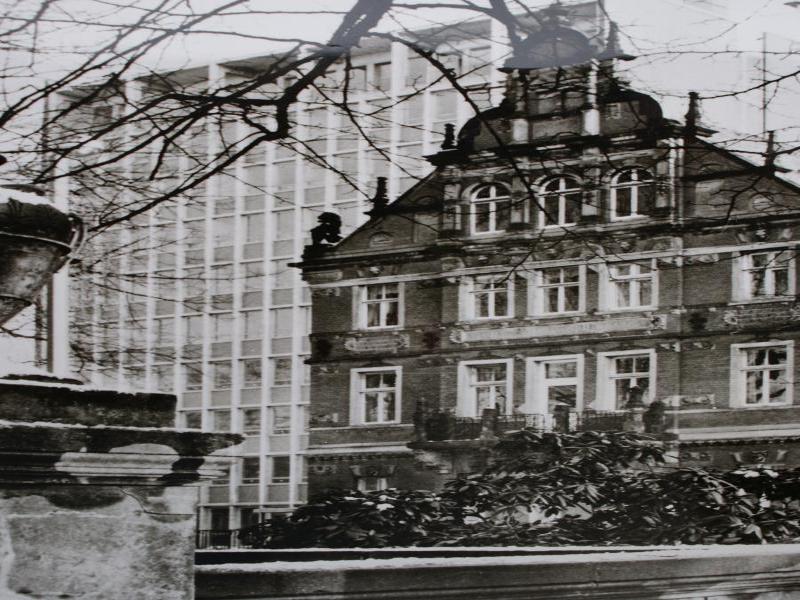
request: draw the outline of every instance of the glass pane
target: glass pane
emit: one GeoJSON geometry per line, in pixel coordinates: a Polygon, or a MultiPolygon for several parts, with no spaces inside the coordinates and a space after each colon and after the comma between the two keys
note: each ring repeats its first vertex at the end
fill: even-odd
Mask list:
{"type": "Polygon", "coordinates": [[[548,390],[548,408],[551,412],[554,407],[558,405],[565,405],[575,409],[577,400],[576,386],[572,385],[565,385],[563,386],[551,386],[548,390]]]}
{"type": "Polygon", "coordinates": [[[546,291],[544,312],[559,312],[558,300],[559,292],[559,288],[547,288],[546,291]]]}
{"type": "Polygon", "coordinates": [[[382,286],[378,285],[371,285],[367,287],[367,300],[374,300],[381,299],[383,294],[383,290],[382,286]]]}
{"type": "Polygon", "coordinates": [[[552,225],[558,223],[559,215],[559,196],[550,195],[545,197],[544,202],[544,225],[552,225]]]}
{"type": "Polygon", "coordinates": [[[378,393],[368,393],[364,395],[365,411],[365,422],[376,422],[378,419],[378,393]]]}
{"type": "Polygon", "coordinates": [[[506,230],[510,221],[510,202],[495,202],[496,217],[495,230],[506,230]]]}
{"type": "Polygon", "coordinates": [[[616,295],[616,306],[621,308],[630,306],[630,282],[623,281],[621,282],[619,281],[615,283],[616,295]]]}
{"type": "Polygon", "coordinates": [[[579,282],[580,275],[580,271],[578,267],[568,267],[561,270],[563,274],[563,282],[579,282]]]}
{"type": "Polygon", "coordinates": [[[376,302],[367,304],[367,327],[376,327],[381,325],[380,320],[380,303],[376,302]]]}
{"type": "Polygon", "coordinates": [[[476,379],[478,382],[505,381],[505,365],[486,365],[484,366],[479,366],[474,368],[476,373],[476,379]]]}
{"type": "Polygon", "coordinates": [[[490,316],[489,305],[489,293],[481,293],[476,295],[476,317],[486,317],[490,316]]]}
{"type": "Polygon", "coordinates": [[[631,188],[618,188],[616,191],[616,215],[614,216],[621,217],[629,216],[632,214],[631,205],[631,188]]]}
{"type": "Polygon", "coordinates": [[[547,269],[543,271],[543,279],[544,283],[550,285],[560,283],[562,280],[563,273],[561,269],[547,269]]]}
{"type": "Polygon", "coordinates": [[[786,349],[782,347],[778,348],[770,348],[768,351],[768,363],[772,365],[785,364],[786,360],[786,349]]]}
{"type": "Polygon", "coordinates": [[[568,224],[575,223],[579,220],[581,202],[580,201],[581,196],[580,193],[574,193],[565,195],[565,223],[568,224]]]}
{"type": "Polygon", "coordinates": [[[365,375],[365,389],[377,389],[381,387],[381,382],[382,378],[380,373],[369,373],[365,375]]]}
{"type": "Polygon", "coordinates": [[[394,420],[395,416],[395,394],[392,392],[388,392],[384,394],[384,400],[382,420],[385,421],[389,421],[394,420]]]}
{"type": "Polygon", "coordinates": [[[747,404],[756,404],[760,402],[763,394],[763,371],[751,371],[746,373],[746,398],[745,400],[747,404]]]}
{"type": "Polygon", "coordinates": [[[577,377],[577,363],[574,361],[565,361],[563,362],[549,362],[545,363],[545,377],[548,379],[558,378],[577,377]]]}
{"type": "Polygon", "coordinates": [[[496,292],[494,295],[494,316],[506,316],[508,313],[508,302],[507,293],[503,291],[504,292],[496,292]]]}
{"type": "Polygon", "coordinates": [[[242,410],[242,427],[244,433],[257,433],[260,429],[260,421],[261,413],[260,408],[250,408],[242,410]]]}
{"type": "Polygon", "coordinates": [[[746,351],[747,361],[747,366],[754,366],[761,365],[765,364],[765,360],[767,355],[767,348],[757,348],[755,349],[749,349],[746,351]]]}
{"type": "Polygon", "coordinates": [[[475,232],[486,232],[490,231],[490,203],[481,203],[475,205],[474,209],[475,211],[475,232]]]}
{"type": "Polygon", "coordinates": [[[773,271],[775,283],[774,286],[775,287],[774,292],[775,295],[787,295],[790,293],[789,288],[788,273],[788,269],[781,269],[773,271]]]}
{"type": "Polygon", "coordinates": [[[577,311],[579,308],[579,286],[568,286],[564,288],[564,298],[565,302],[564,311],[577,311]]]}
{"type": "Polygon", "coordinates": [[[647,306],[651,304],[652,288],[651,281],[647,280],[641,280],[639,286],[639,293],[638,306],[647,306]]]}
{"type": "Polygon", "coordinates": [[[393,373],[385,373],[381,375],[382,387],[387,388],[395,388],[396,374],[392,372],[393,373]]]}
{"type": "Polygon", "coordinates": [[[787,388],[783,370],[773,370],[769,372],[769,403],[784,403],[786,400],[786,396],[787,388]]]}
{"type": "Polygon", "coordinates": [[[634,366],[637,373],[649,373],[649,357],[637,357],[635,359],[634,366]]]}
{"type": "Polygon", "coordinates": [[[618,374],[623,374],[630,373],[634,372],[634,358],[630,357],[621,357],[615,359],[615,372],[618,374]]]}
{"type": "Polygon", "coordinates": [[[384,298],[398,298],[399,294],[398,285],[396,284],[387,284],[384,286],[384,298]]]}
{"type": "Polygon", "coordinates": [[[384,325],[389,326],[393,326],[398,325],[398,303],[395,301],[385,302],[386,310],[386,316],[384,325]]]}

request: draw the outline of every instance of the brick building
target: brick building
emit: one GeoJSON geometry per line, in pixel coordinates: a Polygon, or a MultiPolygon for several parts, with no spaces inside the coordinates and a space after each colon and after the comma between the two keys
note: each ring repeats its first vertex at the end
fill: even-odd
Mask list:
{"type": "Polygon", "coordinates": [[[542,30],[521,41],[503,69],[507,74],[505,99],[447,135],[441,150],[427,158],[434,167],[430,175],[390,204],[379,188],[366,224],[338,242],[335,217],[318,227],[302,261],[303,277],[312,289],[311,420],[308,454],[310,492],[330,486],[434,488],[453,473],[473,468],[496,432],[525,425],[546,429],[644,429],[665,437],[681,463],[703,465],[800,463],[800,398],[795,398],[795,343],[800,315],[794,250],[800,237],[800,189],[779,177],[768,148],[762,165],[751,163],[709,141],[711,131],[702,124],[698,99],[691,94],[684,124],[664,118],[657,100],[632,89],[614,73],[616,63],[628,58],[618,50],[614,28],[601,43],[561,24],[557,8],[549,12],[542,30]]]}

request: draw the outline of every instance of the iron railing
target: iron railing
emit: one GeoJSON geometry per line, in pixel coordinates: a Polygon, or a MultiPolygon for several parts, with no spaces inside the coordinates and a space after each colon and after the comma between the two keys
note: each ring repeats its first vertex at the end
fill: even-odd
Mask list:
{"type": "Polygon", "coordinates": [[[626,421],[629,417],[629,411],[587,411],[579,413],[570,413],[570,430],[579,431],[594,431],[603,432],[624,430],[626,421]]]}

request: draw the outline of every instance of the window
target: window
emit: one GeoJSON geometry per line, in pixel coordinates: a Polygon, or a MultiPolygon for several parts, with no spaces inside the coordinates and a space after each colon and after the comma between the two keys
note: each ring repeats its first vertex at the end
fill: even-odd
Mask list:
{"type": "Polygon", "coordinates": [[[599,353],[598,360],[600,371],[598,375],[598,410],[623,410],[637,393],[645,404],[649,403],[653,398],[655,373],[655,351],[627,351],[615,353],[599,353]]]}
{"type": "Polygon", "coordinates": [[[243,388],[256,388],[261,386],[262,374],[262,362],[260,358],[249,358],[240,360],[240,367],[241,383],[243,388]]]}
{"type": "Polygon", "coordinates": [[[625,170],[616,175],[612,182],[610,198],[610,216],[612,220],[618,220],[642,216],[647,214],[651,208],[654,195],[654,180],[650,172],[644,169],[635,168],[625,170]]]}
{"type": "Polygon", "coordinates": [[[361,310],[360,319],[362,328],[378,328],[395,327],[400,325],[402,284],[395,283],[365,285],[361,289],[361,310]]]}
{"type": "Polygon", "coordinates": [[[276,456],[271,459],[272,463],[271,478],[271,483],[288,483],[290,478],[290,456],[276,456]]]}
{"type": "Polygon", "coordinates": [[[387,478],[383,477],[359,477],[357,480],[357,490],[363,492],[368,492],[384,490],[388,488],[387,478]]]}
{"type": "Polygon", "coordinates": [[[244,291],[262,291],[264,280],[264,268],[263,263],[259,261],[260,262],[250,262],[242,263],[242,268],[244,279],[244,291]]]}
{"type": "Polygon", "coordinates": [[[198,363],[185,363],[183,366],[183,371],[184,391],[194,391],[202,389],[203,383],[203,374],[201,365],[198,363]]]}
{"type": "Polygon", "coordinates": [[[539,222],[541,227],[573,225],[577,222],[580,214],[581,200],[581,191],[579,182],[575,179],[570,177],[558,177],[547,181],[540,187],[539,198],[540,217],[539,222]]]}
{"type": "Polygon", "coordinates": [[[211,377],[213,385],[213,389],[220,390],[231,388],[231,363],[226,361],[227,362],[212,362],[208,364],[211,372],[211,377]]]}
{"type": "Polygon", "coordinates": [[[534,293],[533,314],[548,315],[579,312],[583,310],[584,302],[584,269],[579,266],[568,266],[542,269],[535,272],[533,289],[534,293]]]}
{"type": "Polygon", "coordinates": [[[232,339],[233,319],[232,313],[216,313],[209,315],[209,319],[211,338],[212,341],[217,342],[229,341],[232,339]]]}
{"type": "Polygon", "coordinates": [[[373,66],[373,72],[372,85],[375,90],[388,91],[391,89],[391,63],[378,63],[373,66]]]}
{"type": "Polygon", "coordinates": [[[563,355],[560,356],[539,357],[528,359],[528,409],[535,414],[552,414],[556,406],[565,406],[572,410],[582,410],[582,404],[583,357],[579,355],[563,355]]]}
{"type": "Polygon", "coordinates": [[[241,313],[242,317],[242,323],[244,335],[244,339],[251,340],[261,339],[263,330],[263,314],[261,310],[254,310],[250,311],[244,311],[241,313]]]}
{"type": "Polygon", "coordinates": [[[653,260],[612,264],[608,266],[608,276],[605,303],[605,308],[612,309],[646,308],[656,306],[656,278],[657,272],[653,260]]]}
{"type": "Polygon", "coordinates": [[[275,386],[291,385],[292,381],[292,358],[271,358],[272,368],[272,385],[275,386]]]}
{"type": "Polygon", "coordinates": [[[261,428],[261,409],[257,407],[245,408],[241,409],[242,434],[246,435],[259,435],[261,428]]]}
{"type": "Polygon", "coordinates": [[[793,254],[788,249],[764,252],[756,252],[741,255],[736,262],[738,279],[735,283],[736,299],[745,300],[794,295],[795,281],[793,254]]]}
{"type": "Polygon", "coordinates": [[[511,316],[513,312],[513,279],[508,275],[498,276],[477,276],[469,284],[469,294],[466,318],[481,319],[503,318],[511,316]]]}
{"type": "Polygon", "coordinates": [[[497,408],[502,415],[510,412],[512,396],[512,359],[500,361],[477,361],[461,363],[460,372],[458,412],[460,416],[469,417],[479,417],[484,409],[497,408]]]}
{"type": "Polygon", "coordinates": [[[731,389],[733,404],[740,406],[764,406],[787,405],[792,403],[793,342],[782,343],[766,343],[747,345],[736,344],[732,346],[731,389]]]}
{"type": "Polygon", "coordinates": [[[495,233],[505,231],[509,224],[510,218],[510,197],[506,188],[498,185],[490,185],[481,187],[473,193],[471,200],[472,206],[472,233],[476,234],[489,233],[495,233]]]}
{"type": "Polygon", "coordinates": [[[283,435],[291,433],[292,410],[291,406],[277,406],[269,408],[270,421],[269,425],[271,435],[283,435]]]}
{"type": "Polygon", "coordinates": [[[212,421],[212,425],[211,429],[214,431],[223,432],[229,432],[231,428],[231,414],[230,410],[227,409],[223,410],[215,410],[211,411],[212,421]]]}
{"type": "Polygon", "coordinates": [[[351,376],[351,423],[356,424],[372,424],[395,423],[400,422],[400,378],[401,372],[399,367],[391,368],[374,368],[358,370],[353,370],[351,376]]]}
{"type": "Polygon", "coordinates": [[[247,484],[258,483],[260,476],[260,461],[259,457],[244,457],[242,460],[242,469],[241,484],[247,484]]]}
{"type": "Polygon", "coordinates": [[[181,425],[183,428],[200,430],[202,427],[202,412],[198,410],[192,411],[184,411],[181,413],[181,425]]]}

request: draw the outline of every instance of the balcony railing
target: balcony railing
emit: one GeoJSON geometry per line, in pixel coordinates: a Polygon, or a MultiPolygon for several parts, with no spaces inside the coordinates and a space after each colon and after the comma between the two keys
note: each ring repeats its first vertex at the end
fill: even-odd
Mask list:
{"type": "Polygon", "coordinates": [[[252,546],[249,533],[253,532],[251,527],[242,529],[218,529],[196,530],[196,549],[218,549],[241,548],[248,548],[252,546]]]}
{"type": "Polygon", "coordinates": [[[540,431],[571,432],[590,431],[606,432],[615,431],[634,431],[657,434],[664,431],[664,415],[663,404],[655,403],[647,407],[634,407],[626,410],[610,411],[589,411],[577,412],[564,409],[547,414],[522,414],[498,415],[495,409],[485,409],[480,417],[458,417],[449,412],[439,410],[429,413],[419,410],[415,416],[415,432],[417,441],[473,440],[493,438],[510,431],[529,429],[540,431]]]}

